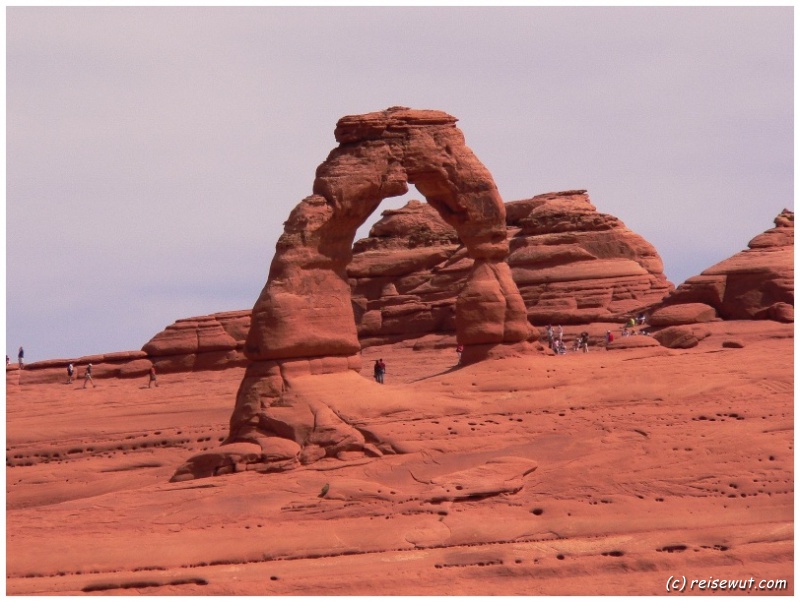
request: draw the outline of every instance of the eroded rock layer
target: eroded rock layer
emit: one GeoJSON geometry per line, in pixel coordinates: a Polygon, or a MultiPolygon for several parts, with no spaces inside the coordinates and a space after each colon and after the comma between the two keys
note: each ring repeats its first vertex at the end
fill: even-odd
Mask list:
{"type": "Polygon", "coordinates": [[[794,286],[793,272],[794,212],[785,208],[774,220],[775,227],[758,235],[748,243],[748,248],[690,278],[676,289],[664,302],[665,306],[689,304],[703,304],[714,308],[721,319],[768,319],[785,322],[793,322],[794,286]]]}
{"type": "MultiPolygon", "coordinates": [[[[525,305],[529,321],[534,325],[616,322],[658,304],[673,288],[663,273],[663,264],[655,248],[613,216],[597,212],[584,190],[537,195],[529,199],[506,203],[506,224],[509,237],[511,274],[525,305]]],[[[456,302],[475,263],[453,227],[447,224],[432,205],[414,199],[401,209],[385,210],[366,238],[355,242],[351,262],[345,267],[360,347],[431,334],[456,334],[456,302]]],[[[226,349],[212,349],[217,355],[241,353],[250,324],[250,310],[177,321],[150,341],[143,349],[156,358],[158,370],[190,369],[194,363],[214,364],[203,359],[215,344],[226,349]],[[235,350],[229,337],[236,338],[235,350]]],[[[313,342],[317,328],[303,327],[309,344],[313,342]]],[[[320,300],[306,299],[310,305],[320,300]]]]}
{"type": "MultiPolygon", "coordinates": [[[[615,217],[597,212],[585,191],[569,191],[542,195],[506,204],[506,221],[510,243],[509,263],[513,278],[525,303],[529,320],[534,325],[621,321],[627,315],[646,310],[661,301],[673,288],[663,273],[663,264],[655,248],[615,217]]],[[[463,289],[474,262],[459,241],[456,232],[445,224],[431,207],[418,201],[412,201],[402,209],[385,211],[382,218],[372,229],[369,238],[356,242],[352,261],[348,269],[359,336],[364,344],[375,344],[433,332],[451,332],[455,330],[455,299],[463,289]]]]}

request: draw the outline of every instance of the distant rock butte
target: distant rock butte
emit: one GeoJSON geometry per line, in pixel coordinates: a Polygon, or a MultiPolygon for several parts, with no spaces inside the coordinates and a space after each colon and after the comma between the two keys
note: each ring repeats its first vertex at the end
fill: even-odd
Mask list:
{"type": "Polygon", "coordinates": [[[757,319],[768,319],[785,322],[793,322],[794,286],[793,271],[794,223],[794,212],[785,208],[774,220],[775,226],[752,239],[746,249],[690,278],[665,299],[663,303],[664,309],[657,312],[672,311],[675,306],[704,304],[715,311],[719,317],[726,320],[757,319]]]}
{"type": "Polygon", "coordinates": [[[247,364],[243,350],[245,338],[250,327],[251,319],[250,309],[241,311],[223,312],[211,315],[178,320],[154,337],[142,348],[156,365],[159,372],[172,372],[221,368],[247,364]]]}
{"type": "MultiPolygon", "coordinates": [[[[526,307],[529,321],[535,325],[623,321],[626,316],[646,310],[660,302],[673,288],[663,273],[663,264],[655,248],[613,216],[598,213],[584,190],[545,194],[506,204],[506,222],[510,243],[509,265],[526,307]]],[[[447,333],[455,330],[453,303],[474,263],[459,242],[456,232],[447,226],[429,206],[417,201],[412,201],[400,210],[384,211],[382,219],[373,226],[369,238],[358,241],[354,248],[353,260],[348,269],[359,336],[365,345],[385,343],[429,333],[447,333]]]]}

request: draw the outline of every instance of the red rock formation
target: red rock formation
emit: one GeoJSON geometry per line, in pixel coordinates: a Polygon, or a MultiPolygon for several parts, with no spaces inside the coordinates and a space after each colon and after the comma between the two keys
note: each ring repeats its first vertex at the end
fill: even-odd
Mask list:
{"type": "Polygon", "coordinates": [[[597,212],[584,190],[539,195],[528,200],[509,203],[509,225],[513,233],[509,263],[528,310],[529,319],[535,324],[559,323],[568,324],[622,321],[626,316],[643,311],[658,302],[673,289],[663,273],[663,263],[655,248],[643,238],[630,230],[616,217],[597,212]]]}
{"type": "Polygon", "coordinates": [[[654,339],[659,342],[662,346],[675,349],[686,349],[694,347],[698,345],[700,341],[710,336],[710,331],[702,326],[698,325],[674,325],[660,330],[653,335],[654,339]]]}
{"type": "Polygon", "coordinates": [[[144,351],[125,351],[70,358],[45,360],[26,364],[23,370],[19,370],[17,363],[6,368],[7,385],[28,385],[52,383],[64,383],[67,378],[66,367],[72,362],[75,371],[73,377],[73,382],[83,378],[85,367],[91,363],[93,379],[122,378],[134,378],[146,375],[153,363],[144,351]]]}
{"type": "Polygon", "coordinates": [[[243,342],[250,325],[250,310],[231,312],[224,312],[206,316],[178,320],[150,340],[142,349],[148,355],[159,371],[165,373],[182,371],[224,368],[247,363],[243,351],[243,342]]]}
{"type": "Polygon", "coordinates": [[[785,208],[774,220],[775,226],[749,241],[748,248],[690,278],[682,284],[664,301],[664,305],[669,306],[691,303],[701,303],[713,307],[722,319],[769,319],[793,323],[793,212],[785,208]]]}
{"type": "MultiPolygon", "coordinates": [[[[539,195],[527,200],[506,203],[506,211],[511,253],[509,259],[513,278],[525,302],[529,319],[534,324],[580,324],[621,321],[624,316],[643,311],[659,302],[673,289],[663,273],[663,264],[654,247],[624,226],[617,218],[597,212],[584,190],[539,195]]],[[[433,332],[451,332],[455,330],[454,304],[473,263],[459,243],[456,232],[448,228],[429,205],[413,201],[401,209],[384,212],[384,217],[371,229],[369,238],[356,242],[353,261],[348,268],[359,334],[364,345],[384,343],[433,332]]]]}
{"type": "MultiPolygon", "coordinates": [[[[346,269],[351,260],[354,234],[384,198],[405,194],[412,182],[461,240],[473,264],[455,303],[455,323],[458,340],[469,347],[472,357],[464,356],[465,362],[474,361],[499,346],[523,346],[532,332],[521,297],[506,262],[509,252],[505,220],[505,208],[490,174],[466,145],[454,117],[438,111],[417,111],[396,107],[381,112],[341,118],[335,131],[339,145],[318,168],[312,194],[295,207],[278,242],[267,282],[253,309],[250,329],[245,342],[245,353],[250,362],[238,393],[227,443],[256,442],[265,450],[276,450],[275,438],[294,440],[301,449],[296,459],[304,463],[351,453],[382,453],[377,446],[368,447],[367,437],[337,416],[330,408],[293,390],[293,382],[302,376],[360,370],[360,350],[346,269]]],[[[222,466],[210,468],[208,459],[188,461],[175,475],[175,480],[216,474],[222,466]]],[[[293,458],[281,458],[280,467],[290,466],[293,458]]],[[[232,344],[211,335],[211,343],[232,344]]]]}
{"type": "Polygon", "coordinates": [[[471,274],[483,283],[476,296],[476,285],[458,300],[465,318],[459,338],[465,345],[515,343],[525,340],[530,333],[524,307],[505,260],[508,255],[504,207],[490,174],[464,143],[463,135],[455,126],[455,118],[439,111],[416,111],[396,107],[383,112],[341,118],[336,127],[336,138],[340,144],[318,168],[312,195],[303,200],[292,212],[277,246],[268,281],[253,310],[253,320],[246,344],[247,355],[255,361],[332,355],[347,356],[360,352],[346,271],[352,257],[352,245],[356,230],[385,198],[404,194],[412,182],[457,233],[475,264],[471,274]],[[501,314],[502,323],[498,330],[495,319],[501,314]]]}
{"type": "Polygon", "coordinates": [[[687,304],[673,305],[659,308],[654,311],[648,319],[649,325],[656,327],[671,326],[709,322],[717,319],[716,310],[712,307],[703,303],[685,303],[687,304]]]}

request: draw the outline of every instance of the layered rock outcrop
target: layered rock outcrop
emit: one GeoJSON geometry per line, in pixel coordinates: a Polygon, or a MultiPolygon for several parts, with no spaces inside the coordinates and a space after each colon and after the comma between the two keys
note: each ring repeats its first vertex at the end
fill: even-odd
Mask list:
{"type": "MultiPolygon", "coordinates": [[[[536,325],[623,321],[626,316],[646,310],[660,302],[673,288],[663,273],[663,264],[655,248],[615,217],[597,212],[584,190],[545,194],[506,204],[506,222],[510,243],[509,263],[513,278],[525,303],[529,321],[536,325]]],[[[415,200],[401,209],[386,211],[370,232],[369,238],[356,242],[353,260],[348,269],[359,336],[365,345],[436,332],[455,331],[455,300],[473,266],[473,261],[459,242],[456,231],[446,225],[430,206],[415,200]]]]}
{"type": "MultiPolygon", "coordinates": [[[[585,190],[542,194],[529,199],[506,203],[506,226],[509,238],[511,275],[521,294],[529,320],[536,327],[551,324],[576,325],[603,322],[620,322],[632,314],[646,311],[661,301],[673,288],[663,273],[663,263],[654,247],[615,217],[596,211],[585,190]]],[[[456,335],[456,300],[475,264],[455,229],[444,221],[433,205],[414,199],[401,209],[385,210],[366,238],[354,243],[352,261],[345,267],[360,347],[434,334],[456,335]]],[[[159,371],[187,370],[194,366],[224,367],[224,356],[238,362],[243,358],[244,339],[250,325],[250,310],[176,321],[143,348],[155,357],[159,371]],[[212,350],[211,342],[226,348],[212,350]],[[234,349],[228,335],[236,340],[234,349]]]]}
{"type": "MultiPolygon", "coordinates": [[[[258,443],[267,457],[277,449],[287,450],[281,439],[293,440],[298,446],[295,456],[279,458],[281,470],[295,462],[309,463],[328,456],[352,453],[381,453],[380,448],[367,441],[364,434],[342,420],[328,407],[293,391],[293,380],[303,376],[360,370],[360,351],[347,272],[356,230],[385,198],[404,194],[412,182],[457,234],[472,264],[455,304],[455,326],[458,339],[471,350],[461,359],[472,362],[500,346],[523,346],[532,332],[523,302],[506,261],[509,253],[504,206],[491,175],[466,145],[454,117],[440,111],[418,111],[397,107],[380,112],[341,118],[334,132],[339,145],[317,169],[312,195],[302,200],[290,215],[276,248],[267,283],[254,307],[244,349],[250,362],[238,393],[226,443],[258,443]]],[[[190,461],[178,470],[174,479],[208,476],[219,469],[206,459],[190,461]]]]}
{"type": "Polygon", "coordinates": [[[688,279],[663,301],[664,308],[689,304],[703,304],[716,311],[719,317],[726,320],[747,319],[768,319],[793,323],[794,285],[793,274],[794,212],[785,208],[774,220],[775,227],[753,238],[748,244],[748,248],[688,279]]]}
{"type": "Polygon", "coordinates": [[[217,313],[212,315],[178,320],[147,342],[142,349],[156,366],[159,373],[222,368],[247,364],[243,350],[245,337],[250,327],[251,319],[251,310],[217,313]]]}

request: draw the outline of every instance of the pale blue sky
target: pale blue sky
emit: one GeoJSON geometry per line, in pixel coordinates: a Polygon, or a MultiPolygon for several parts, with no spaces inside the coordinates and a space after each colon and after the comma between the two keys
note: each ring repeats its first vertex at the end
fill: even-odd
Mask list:
{"type": "MultiPolygon", "coordinates": [[[[506,202],[552,191],[585,188],[599,211],[614,215],[657,247],[674,285],[742,249],[785,207],[793,209],[793,7],[771,8],[250,8],[6,8],[6,253],[6,350],[15,359],[18,345],[25,345],[28,361],[136,349],[176,319],[251,307],[263,287],[278,236],[291,209],[311,191],[315,169],[336,145],[332,132],[339,117],[399,106],[443,110],[457,117],[468,145],[491,172],[506,202]]],[[[396,207],[403,202],[390,198],[380,208],[396,207]]]]}

